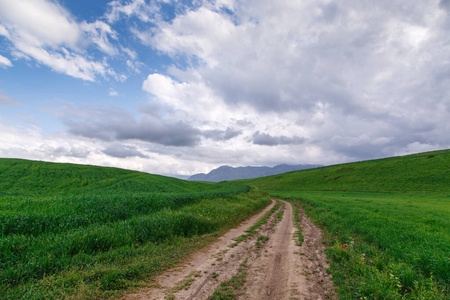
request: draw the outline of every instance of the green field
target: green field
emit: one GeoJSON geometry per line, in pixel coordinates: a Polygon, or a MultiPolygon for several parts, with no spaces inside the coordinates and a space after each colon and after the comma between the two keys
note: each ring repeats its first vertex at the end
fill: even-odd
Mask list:
{"type": "MultiPolygon", "coordinates": [[[[292,200],[293,204],[299,203],[313,220],[324,229],[325,241],[336,291],[340,299],[450,299],[450,149],[432,152],[331,166],[248,180],[218,183],[189,182],[177,179],[120,169],[68,164],[58,164],[12,159],[0,159],[0,299],[38,299],[61,298],[96,299],[120,295],[124,291],[153,284],[149,279],[175,264],[197,249],[215,240],[218,235],[265,207],[270,201],[264,190],[273,196],[292,200]]],[[[297,242],[301,244],[300,228],[297,242]]]]}
{"type": "Polygon", "coordinates": [[[59,164],[0,158],[0,299],[13,299],[86,298],[106,297],[120,294],[122,290],[148,284],[148,278],[160,273],[200,247],[212,241],[217,234],[234,226],[266,206],[270,201],[267,195],[245,185],[229,183],[216,184],[192,182],[120,169],[67,164],[59,164]]]}
{"type": "Polygon", "coordinates": [[[297,199],[310,217],[325,230],[325,240],[328,245],[327,254],[330,260],[330,270],[340,299],[450,299],[450,150],[439,151],[385,159],[345,164],[321,168],[287,173],[270,177],[241,181],[268,190],[270,195],[288,199],[297,199]]]}
{"type": "Polygon", "coordinates": [[[291,172],[278,175],[241,181],[246,184],[252,184],[268,190],[301,191],[361,191],[384,192],[441,192],[448,193],[450,189],[450,150],[437,151],[398,157],[343,164],[324,167],[291,172]]]}

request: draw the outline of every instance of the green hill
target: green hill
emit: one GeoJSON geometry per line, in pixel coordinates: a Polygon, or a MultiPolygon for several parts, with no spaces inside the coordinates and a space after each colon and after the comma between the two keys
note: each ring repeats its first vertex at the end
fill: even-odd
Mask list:
{"type": "Polygon", "coordinates": [[[154,276],[178,262],[200,247],[212,241],[218,233],[228,229],[265,207],[271,200],[266,194],[238,183],[212,183],[190,182],[167,177],[120,169],[71,164],[52,163],[14,159],[0,159],[0,299],[61,299],[65,298],[96,299],[117,295],[129,288],[147,284],[149,277],[154,276]]]}
{"type": "Polygon", "coordinates": [[[301,206],[314,221],[324,229],[324,237],[328,246],[327,255],[330,260],[330,269],[339,299],[450,299],[450,149],[411,155],[344,164],[292,172],[279,175],[249,180],[239,182],[263,188],[272,196],[283,198],[301,206]]]}
{"type": "Polygon", "coordinates": [[[149,284],[148,278],[159,274],[200,247],[212,241],[219,233],[232,227],[264,207],[270,201],[267,195],[252,186],[268,191],[270,195],[287,199],[296,205],[301,205],[312,219],[323,228],[330,268],[339,299],[450,299],[450,149],[432,152],[330,166],[247,180],[217,183],[193,182],[121,169],[12,159],[0,159],[0,299],[37,299],[66,298],[95,299],[121,295],[124,290],[149,284]]]}
{"type": "Polygon", "coordinates": [[[90,193],[107,190],[114,193],[120,193],[130,191],[134,193],[139,192],[153,193],[156,192],[192,192],[210,189],[217,189],[217,187],[203,183],[188,182],[183,180],[167,177],[134,171],[110,167],[102,167],[86,165],[55,163],[17,159],[0,159],[0,190],[3,194],[16,195],[45,195],[86,193],[90,193]]]}
{"type": "Polygon", "coordinates": [[[350,191],[397,192],[450,192],[450,149],[438,151],[388,158],[336,165],[312,169],[291,172],[273,176],[241,181],[240,182],[253,185],[267,190],[290,191],[350,191]]]}

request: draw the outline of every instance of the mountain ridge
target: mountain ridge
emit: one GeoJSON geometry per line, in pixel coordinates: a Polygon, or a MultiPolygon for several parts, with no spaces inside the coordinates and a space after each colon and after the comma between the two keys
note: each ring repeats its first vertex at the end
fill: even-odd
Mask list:
{"type": "Polygon", "coordinates": [[[304,164],[296,165],[281,164],[273,167],[262,166],[260,167],[249,166],[243,167],[233,167],[225,165],[219,167],[213,170],[206,174],[205,173],[201,173],[190,176],[187,180],[190,181],[206,181],[215,182],[236,180],[245,179],[250,179],[280,174],[283,173],[300,170],[321,167],[323,166],[321,165],[304,164]]]}

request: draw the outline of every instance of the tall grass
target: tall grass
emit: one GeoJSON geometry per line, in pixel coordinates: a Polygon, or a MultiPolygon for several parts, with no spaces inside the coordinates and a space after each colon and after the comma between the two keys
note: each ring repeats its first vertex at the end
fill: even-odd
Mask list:
{"type": "Polygon", "coordinates": [[[332,261],[331,270],[341,299],[450,299],[450,196],[441,194],[418,194],[342,192],[273,192],[271,195],[297,199],[301,199],[304,208],[314,221],[326,229],[326,240],[330,246],[326,251],[332,261]]]}
{"type": "Polygon", "coordinates": [[[450,149],[405,156],[344,164],[287,173],[268,177],[239,181],[269,190],[271,195],[302,200],[302,206],[313,220],[324,228],[328,245],[327,254],[331,262],[330,270],[340,299],[450,299],[450,149]]]}
{"type": "Polygon", "coordinates": [[[95,194],[57,196],[51,197],[24,197],[6,196],[0,197],[0,221],[0,234],[6,236],[11,234],[38,235],[44,233],[60,233],[80,227],[124,220],[140,215],[146,215],[155,213],[163,209],[177,209],[187,205],[191,205],[203,199],[225,197],[249,190],[247,186],[229,186],[227,190],[219,188],[215,191],[172,193],[134,193],[130,192],[124,193],[110,193],[106,191],[100,191],[95,194]]]}
{"type": "Polygon", "coordinates": [[[441,193],[450,192],[450,150],[436,151],[405,156],[350,163],[297,171],[261,178],[239,181],[243,183],[259,187],[265,190],[292,191],[360,191],[383,192],[437,192],[441,193]]]}
{"type": "Polygon", "coordinates": [[[0,198],[0,299],[30,299],[69,298],[76,295],[82,298],[96,298],[120,294],[121,290],[144,284],[148,278],[171,266],[198,247],[212,240],[212,235],[227,229],[260,210],[271,201],[267,195],[255,189],[249,190],[248,186],[228,183],[219,184],[193,183],[165,177],[117,169],[11,160],[0,160],[0,176],[4,190],[0,198]]]}
{"type": "Polygon", "coordinates": [[[53,163],[15,159],[6,159],[0,158],[0,195],[23,196],[46,196],[84,194],[92,195],[106,190],[110,193],[122,194],[131,192],[134,193],[141,192],[143,193],[198,192],[210,190],[217,190],[221,185],[217,185],[198,182],[190,182],[168,177],[109,167],[101,167],[85,165],[53,163]]]}

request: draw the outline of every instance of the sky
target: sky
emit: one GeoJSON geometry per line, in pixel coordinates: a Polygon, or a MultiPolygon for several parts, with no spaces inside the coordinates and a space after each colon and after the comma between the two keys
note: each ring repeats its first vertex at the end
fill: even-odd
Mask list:
{"type": "Polygon", "coordinates": [[[388,0],[371,1],[359,0],[276,0],[95,0],[0,0],[0,157],[111,166],[158,174],[184,176],[209,171],[222,165],[239,166],[273,166],[279,164],[318,164],[327,165],[450,148],[450,0],[388,0]]]}

